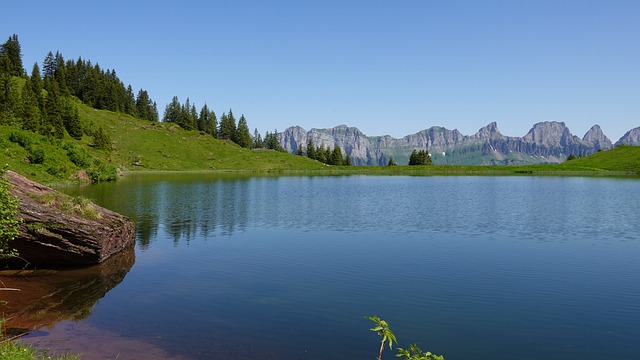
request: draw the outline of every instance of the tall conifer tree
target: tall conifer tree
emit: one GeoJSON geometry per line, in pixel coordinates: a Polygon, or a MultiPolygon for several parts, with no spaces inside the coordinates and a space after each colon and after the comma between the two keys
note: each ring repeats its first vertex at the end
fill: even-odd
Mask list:
{"type": "Polygon", "coordinates": [[[45,82],[45,89],[47,93],[45,104],[42,130],[44,135],[62,139],[63,138],[65,129],[62,117],[62,100],[61,100],[57,82],[52,79],[45,82]]]}
{"type": "Polygon", "coordinates": [[[22,126],[25,130],[29,130],[34,132],[38,132],[40,128],[41,115],[39,103],[38,99],[34,93],[31,78],[27,78],[22,89],[22,126]]]}
{"type": "Polygon", "coordinates": [[[23,76],[25,72],[23,66],[22,59],[21,46],[18,39],[18,35],[14,34],[8,38],[8,39],[0,48],[0,56],[6,55],[8,58],[10,64],[9,75],[14,76],[23,76]]]}
{"type": "Polygon", "coordinates": [[[252,141],[250,131],[246,120],[243,113],[238,121],[238,124],[236,130],[236,143],[242,147],[247,148],[251,147],[252,141]]]}

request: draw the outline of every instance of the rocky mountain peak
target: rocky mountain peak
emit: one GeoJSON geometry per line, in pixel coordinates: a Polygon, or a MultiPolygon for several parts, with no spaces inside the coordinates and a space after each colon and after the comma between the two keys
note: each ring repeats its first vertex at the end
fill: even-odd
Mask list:
{"type": "Polygon", "coordinates": [[[640,145],[640,127],[638,127],[628,131],[625,135],[616,142],[616,145],[621,144],[625,144],[629,145],[636,146],[640,145]]]}
{"type": "Polygon", "coordinates": [[[503,137],[503,136],[500,132],[497,125],[497,122],[492,122],[490,123],[484,127],[480,128],[478,132],[471,137],[477,139],[482,139],[487,140],[496,138],[503,137]]]}
{"type": "Polygon", "coordinates": [[[584,136],[582,140],[585,143],[593,146],[595,150],[608,149],[612,147],[612,143],[610,139],[605,135],[599,125],[593,125],[590,129],[584,136]]]}
{"type": "MultiPolygon", "coordinates": [[[[481,128],[475,135],[465,136],[456,129],[450,130],[436,125],[399,139],[388,136],[367,136],[357,128],[341,125],[331,128],[305,130],[297,126],[289,128],[278,134],[280,143],[288,152],[294,152],[301,146],[305,149],[309,139],[317,146],[332,147],[339,146],[345,155],[350,154],[354,165],[386,165],[390,157],[399,164],[408,163],[409,155],[414,149],[429,151],[435,164],[500,164],[511,165],[535,163],[556,163],[564,161],[568,155],[588,155],[600,150],[612,148],[611,142],[598,125],[594,125],[585,135],[583,139],[573,135],[564,122],[548,121],[534,124],[529,132],[523,137],[513,137],[502,135],[495,121],[481,128]]],[[[640,127],[630,131],[619,141],[632,145],[640,145],[640,127]]]]}
{"type": "Polygon", "coordinates": [[[547,121],[534,124],[530,131],[523,137],[524,141],[538,145],[553,146],[558,146],[568,138],[572,136],[565,123],[564,122],[548,121],[547,121]]]}

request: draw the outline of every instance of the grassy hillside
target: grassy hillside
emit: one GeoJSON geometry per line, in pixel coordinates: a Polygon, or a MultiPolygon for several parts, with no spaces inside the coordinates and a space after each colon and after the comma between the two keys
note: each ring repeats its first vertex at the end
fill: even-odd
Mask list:
{"type": "Polygon", "coordinates": [[[140,120],[127,115],[94,109],[80,104],[80,119],[91,127],[102,126],[112,138],[114,149],[108,159],[124,170],[169,170],[173,171],[196,170],[234,170],[273,171],[299,169],[304,170],[314,170],[321,169],[323,165],[305,158],[284,153],[266,150],[253,150],[242,148],[231,142],[214,139],[209,135],[195,131],[185,131],[173,124],[140,120]]]}
{"type": "Polygon", "coordinates": [[[110,167],[125,171],[184,171],[203,170],[250,171],[321,170],[327,166],[307,158],[264,149],[254,150],[242,148],[231,142],[217,140],[206,134],[195,131],[185,131],[176,125],[150,122],[119,113],[94,109],[78,102],[80,119],[86,129],[95,129],[100,126],[109,134],[114,150],[110,152],[93,148],[93,136],[84,135],[81,141],[75,140],[67,136],[63,140],[51,139],[13,127],[0,126],[0,165],[8,164],[10,169],[43,183],[53,183],[73,179],[82,171],[100,171],[110,167]],[[85,164],[71,162],[70,149],[75,153],[80,153],[96,160],[85,164]],[[16,137],[23,139],[27,146],[23,146],[14,141],[16,137]]]}
{"type": "Polygon", "coordinates": [[[625,146],[554,165],[504,166],[482,166],[438,165],[425,167],[405,166],[366,166],[340,167],[328,166],[304,157],[264,149],[254,150],[242,148],[231,142],[217,140],[206,134],[195,131],[185,131],[174,124],[149,122],[126,115],[102,110],[96,110],[78,102],[81,122],[86,129],[104,128],[111,138],[114,150],[110,152],[93,148],[93,136],[85,135],[80,141],[67,137],[61,140],[50,139],[12,127],[0,126],[0,165],[8,164],[9,168],[37,181],[49,184],[69,180],[88,173],[92,177],[105,179],[117,171],[194,171],[198,170],[221,171],[288,172],[332,175],[337,174],[480,175],[544,174],[611,175],[629,174],[640,175],[640,147],[625,146]],[[21,146],[17,138],[26,138],[27,146],[21,146]]]}

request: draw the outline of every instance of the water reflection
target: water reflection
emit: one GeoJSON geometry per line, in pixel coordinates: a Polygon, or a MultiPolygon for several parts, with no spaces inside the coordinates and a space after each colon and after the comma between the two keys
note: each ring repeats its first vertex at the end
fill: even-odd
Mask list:
{"type": "MultiPolygon", "coordinates": [[[[188,242],[196,238],[207,238],[213,236],[230,236],[236,231],[243,231],[249,222],[250,198],[254,196],[256,178],[244,177],[236,175],[197,176],[180,174],[163,174],[160,180],[148,175],[140,177],[134,175],[116,184],[102,184],[63,190],[68,193],[84,195],[95,200],[103,206],[126,215],[136,223],[136,242],[142,250],[148,249],[151,243],[158,238],[158,230],[161,226],[177,245],[181,240],[188,242]]],[[[253,204],[262,207],[264,203],[253,204]]]]}
{"type": "Polygon", "coordinates": [[[533,178],[506,177],[498,178],[451,177],[412,178],[408,177],[273,177],[252,177],[235,174],[167,174],[131,175],[118,183],[92,185],[83,188],[63,189],[68,193],[85,195],[105,207],[124,214],[135,221],[138,248],[146,251],[153,241],[169,237],[174,244],[215,237],[232,237],[235,232],[245,232],[249,227],[351,232],[367,229],[396,233],[490,234],[542,241],[565,241],[564,233],[578,231],[590,237],[594,234],[614,234],[627,239],[635,222],[629,213],[618,211],[633,201],[633,197],[619,197],[619,187],[633,188],[637,182],[611,179],[533,178]],[[583,215],[575,210],[589,208],[598,210],[583,215]],[[591,221],[583,222],[584,215],[590,217],[591,221]]]}
{"type": "Polygon", "coordinates": [[[0,272],[0,279],[4,287],[18,289],[13,291],[3,291],[0,295],[1,300],[0,311],[4,314],[5,322],[5,333],[10,336],[18,335],[45,327],[52,327],[58,322],[64,320],[81,320],[89,317],[96,302],[123,280],[135,262],[135,249],[131,246],[116,254],[100,265],[79,269],[55,271],[51,270],[19,271],[6,271],[0,272]]]}

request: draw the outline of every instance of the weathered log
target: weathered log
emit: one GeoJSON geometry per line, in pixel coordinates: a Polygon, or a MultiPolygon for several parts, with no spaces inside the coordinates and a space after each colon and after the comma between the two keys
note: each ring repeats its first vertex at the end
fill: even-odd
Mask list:
{"type": "Polygon", "coordinates": [[[93,208],[94,219],[70,213],[57,208],[55,204],[48,204],[41,200],[47,196],[51,197],[57,194],[65,196],[48,187],[30,180],[11,171],[7,171],[7,175],[12,185],[11,193],[20,199],[20,212],[19,217],[23,219],[20,229],[20,234],[9,246],[16,249],[22,262],[37,267],[69,267],[90,265],[101,263],[112,255],[133,244],[135,237],[135,230],[133,222],[119,214],[94,204],[87,205],[93,208]]]}

